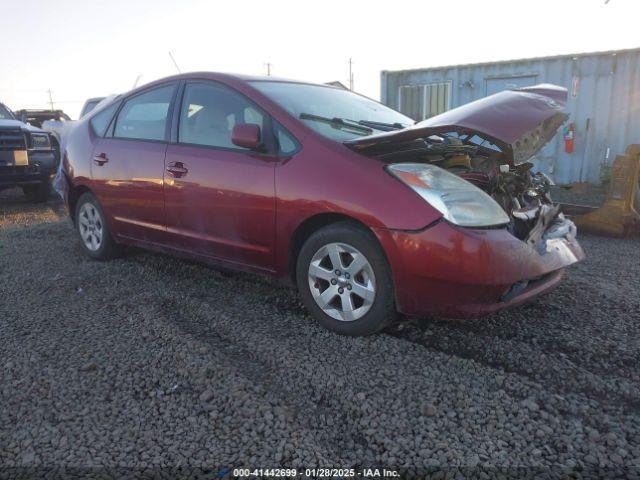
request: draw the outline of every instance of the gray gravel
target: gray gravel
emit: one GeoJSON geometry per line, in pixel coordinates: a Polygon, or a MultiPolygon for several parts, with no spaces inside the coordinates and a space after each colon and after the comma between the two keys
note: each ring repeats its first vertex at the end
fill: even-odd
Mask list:
{"type": "Polygon", "coordinates": [[[514,310],[476,321],[423,320],[394,327],[385,333],[367,338],[344,338],[321,329],[304,311],[293,292],[256,276],[227,273],[158,254],[135,251],[106,264],[84,258],[70,225],[56,201],[35,208],[25,221],[15,219],[30,208],[16,199],[0,199],[0,466],[93,469],[119,467],[160,472],[161,467],[338,467],[383,466],[423,475],[427,468],[440,469],[446,478],[494,476],[497,472],[522,475],[536,467],[544,479],[579,469],[573,474],[584,477],[603,474],[640,478],[640,241],[581,236],[589,260],[570,270],[561,286],[548,296],[514,310]]]}

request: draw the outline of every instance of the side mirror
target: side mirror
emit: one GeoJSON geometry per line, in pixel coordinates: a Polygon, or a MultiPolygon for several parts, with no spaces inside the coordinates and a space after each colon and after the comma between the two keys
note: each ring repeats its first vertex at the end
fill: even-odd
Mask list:
{"type": "Polygon", "coordinates": [[[260,127],[255,124],[238,124],[233,127],[231,140],[234,145],[253,150],[259,150],[262,146],[260,139],[260,127]]]}

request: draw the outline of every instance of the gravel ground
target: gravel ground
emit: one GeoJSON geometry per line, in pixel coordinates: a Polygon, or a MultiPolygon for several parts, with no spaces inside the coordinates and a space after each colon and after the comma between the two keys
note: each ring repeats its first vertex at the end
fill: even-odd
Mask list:
{"type": "Polygon", "coordinates": [[[441,469],[435,478],[492,477],[496,474],[553,478],[563,474],[586,478],[602,475],[640,479],[640,241],[581,236],[589,259],[569,271],[560,287],[546,297],[514,310],[474,321],[419,320],[367,338],[344,338],[322,330],[304,311],[293,292],[256,276],[228,273],[154,253],[130,251],[122,258],[104,264],[86,260],[58,201],[30,208],[19,198],[4,195],[0,202],[0,464],[14,477],[42,474],[24,467],[91,473],[93,479],[105,467],[168,475],[167,467],[194,467],[213,474],[220,467],[391,467],[418,476],[441,469]]]}

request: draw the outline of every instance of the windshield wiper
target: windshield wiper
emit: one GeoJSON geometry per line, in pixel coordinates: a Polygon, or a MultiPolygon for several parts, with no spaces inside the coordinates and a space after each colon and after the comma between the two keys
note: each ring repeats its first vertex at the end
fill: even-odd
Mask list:
{"type": "Polygon", "coordinates": [[[299,119],[316,121],[326,123],[336,128],[345,128],[355,130],[367,134],[373,133],[373,129],[367,126],[361,124],[355,121],[350,120],[337,117],[330,118],[303,112],[299,115],[299,119]]]}
{"type": "Polygon", "coordinates": [[[385,131],[390,131],[402,129],[408,126],[397,122],[393,123],[389,123],[374,121],[364,120],[360,120],[356,123],[366,126],[371,127],[378,130],[385,131]]]}
{"type": "Polygon", "coordinates": [[[342,127],[342,126],[362,131],[368,133],[373,133],[372,129],[383,131],[392,131],[407,128],[409,125],[404,125],[398,122],[390,123],[368,120],[354,120],[336,117],[330,118],[308,113],[301,113],[298,118],[324,122],[336,127],[342,127]]]}

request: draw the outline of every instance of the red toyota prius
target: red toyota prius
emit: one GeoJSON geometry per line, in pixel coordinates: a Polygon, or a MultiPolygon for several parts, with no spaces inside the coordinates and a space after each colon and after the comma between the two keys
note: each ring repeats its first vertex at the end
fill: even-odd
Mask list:
{"type": "Polygon", "coordinates": [[[400,314],[476,317],[519,304],[548,291],[559,282],[566,267],[583,258],[573,223],[565,218],[549,197],[550,178],[533,170],[530,160],[554,135],[565,120],[566,89],[547,84],[501,92],[418,123],[366,97],[335,87],[280,79],[211,73],[190,73],[156,81],[106,102],[77,123],[66,144],[63,164],[65,199],[85,254],[100,261],[115,256],[123,245],[133,245],[188,257],[217,265],[292,279],[310,313],[326,328],[346,335],[366,335],[380,330],[400,314]]]}

